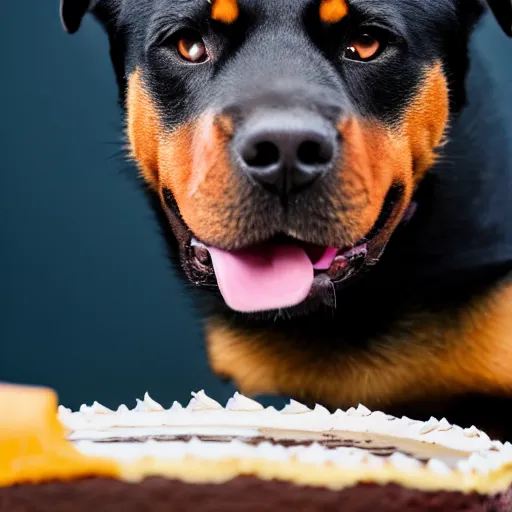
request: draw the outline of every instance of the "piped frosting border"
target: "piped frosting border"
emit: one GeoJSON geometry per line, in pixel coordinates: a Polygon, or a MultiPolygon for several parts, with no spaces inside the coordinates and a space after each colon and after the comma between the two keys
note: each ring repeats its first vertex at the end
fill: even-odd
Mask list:
{"type": "Polygon", "coordinates": [[[474,427],[465,429],[451,424],[444,418],[440,420],[432,418],[426,422],[418,421],[406,417],[398,418],[378,411],[372,412],[363,405],[344,411],[340,409],[332,414],[319,404],[313,409],[293,400],[279,412],[273,407],[264,408],[261,404],[238,393],[229,399],[225,408],[203,392],[192,393],[192,398],[186,408],[175,402],[167,411],[146,393],[143,401],[137,399],[137,406],[130,411],[124,404],[115,411],[110,411],[96,402],[90,407],[83,405],[77,413],[63,407],[59,407],[59,418],[68,430],[72,431],[69,439],[75,441],[83,439],[107,439],[115,434],[116,438],[133,437],[133,428],[152,430],[163,436],[168,426],[181,434],[194,434],[200,429],[204,432],[222,426],[225,434],[229,434],[230,428],[234,435],[240,435],[240,429],[246,429],[246,435],[258,435],[257,429],[282,429],[316,433],[341,431],[352,432],[367,432],[440,445],[456,450],[474,452],[503,448],[501,443],[490,439],[488,435],[474,427]]]}

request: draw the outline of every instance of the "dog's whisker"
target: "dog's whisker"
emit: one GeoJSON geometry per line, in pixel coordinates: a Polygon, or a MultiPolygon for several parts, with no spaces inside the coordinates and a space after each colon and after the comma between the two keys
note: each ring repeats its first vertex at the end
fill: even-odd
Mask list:
{"type": "Polygon", "coordinates": [[[331,289],[332,287],[333,297],[333,310],[336,310],[337,308],[337,298],[335,286],[333,282],[331,281],[330,280],[331,289]]]}

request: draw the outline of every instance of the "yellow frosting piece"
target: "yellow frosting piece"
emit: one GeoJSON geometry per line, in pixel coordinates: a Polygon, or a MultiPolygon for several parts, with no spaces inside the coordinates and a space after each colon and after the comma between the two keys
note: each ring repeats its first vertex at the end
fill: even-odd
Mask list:
{"type": "Polygon", "coordinates": [[[89,476],[118,477],[121,472],[116,462],[93,457],[88,457],[79,453],[70,442],[65,439],[65,429],[58,419],[57,412],[58,401],[55,393],[48,389],[9,385],[0,385],[0,488],[23,483],[37,483],[54,480],[67,480],[89,476]]]}

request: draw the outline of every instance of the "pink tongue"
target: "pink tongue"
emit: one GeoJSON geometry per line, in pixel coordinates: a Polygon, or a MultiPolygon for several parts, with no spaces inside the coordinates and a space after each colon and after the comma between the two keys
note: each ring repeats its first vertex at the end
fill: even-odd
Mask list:
{"type": "Polygon", "coordinates": [[[331,266],[338,253],[338,249],[329,247],[324,252],[322,256],[316,261],[315,261],[313,266],[315,270],[328,270],[331,266]]]}
{"type": "Polygon", "coordinates": [[[312,287],[314,278],[314,270],[312,262],[304,249],[294,245],[282,245],[264,244],[259,246],[237,251],[225,251],[212,247],[208,248],[213,264],[219,288],[227,305],[232,309],[236,311],[247,313],[286,308],[298,305],[306,299],[312,287]]]}

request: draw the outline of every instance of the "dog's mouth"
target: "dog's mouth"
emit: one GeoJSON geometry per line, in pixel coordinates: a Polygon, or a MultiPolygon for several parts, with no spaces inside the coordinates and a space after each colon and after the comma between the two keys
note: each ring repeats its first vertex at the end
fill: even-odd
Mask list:
{"type": "Polygon", "coordinates": [[[197,277],[202,276],[196,282],[210,283],[214,279],[228,307],[240,313],[255,313],[293,308],[314,297],[324,295],[327,301],[332,300],[332,292],[336,287],[377,262],[380,251],[374,251],[381,237],[378,237],[387,224],[394,210],[394,201],[389,201],[385,205],[377,222],[369,234],[352,246],[339,248],[326,246],[322,247],[306,243],[285,235],[278,235],[266,241],[236,250],[226,250],[206,245],[195,238],[191,238],[188,254],[197,277]]]}
{"type": "Polygon", "coordinates": [[[352,248],[318,247],[303,243],[291,238],[278,236],[266,242],[235,251],[227,251],[205,245],[195,239],[190,242],[195,260],[206,272],[213,270],[220,291],[227,305],[233,310],[244,313],[251,313],[291,308],[302,303],[314,292],[319,276],[333,283],[340,282],[364,263],[368,255],[368,243],[362,243],[352,248]]]}

